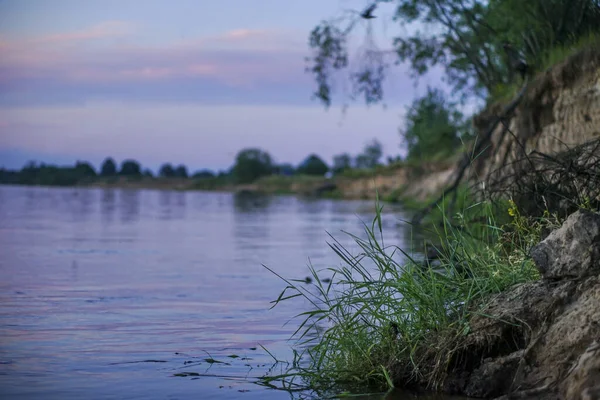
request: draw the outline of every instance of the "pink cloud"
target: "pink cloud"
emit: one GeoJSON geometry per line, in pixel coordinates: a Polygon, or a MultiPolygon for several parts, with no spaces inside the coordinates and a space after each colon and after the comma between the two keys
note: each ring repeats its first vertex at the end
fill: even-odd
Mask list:
{"type": "Polygon", "coordinates": [[[263,36],[269,32],[265,30],[236,29],[236,30],[229,31],[221,36],[225,39],[235,39],[233,40],[245,39],[259,36],[263,36]]]}
{"type": "Polygon", "coordinates": [[[125,36],[132,34],[135,30],[134,24],[124,21],[105,21],[82,30],[70,32],[46,35],[33,38],[24,41],[34,45],[42,44],[44,45],[53,44],[69,43],[99,39],[125,36]]]}
{"type": "MultiPolygon", "coordinates": [[[[294,48],[293,49],[297,50],[306,48],[304,40],[300,41],[296,41],[289,39],[294,35],[293,33],[279,30],[251,29],[242,28],[228,31],[219,34],[182,40],[171,44],[170,47],[174,48],[197,49],[238,49],[264,51],[269,51],[294,48]]],[[[306,32],[302,32],[303,37],[306,32]]]]}
{"type": "Polygon", "coordinates": [[[190,78],[199,77],[210,78],[228,85],[248,87],[262,80],[280,81],[293,70],[302,71],[302,54],[281,41],[285,35],[281,32],[260,30],[238,29],[190,41],[152,47],[130,44],[126,46],[110,42],[101,47],[88,46],[90,41],[128,35],[133,32],[133,24],[121,21],[109,21],[78,31],[10,41],[0,37],[0,71],[4,72],[0,77],[0,83],[14,84],[15,80],[42,79],[63,80],[67,82],[91,82],[162,81],[172,78],[190,78]]]}

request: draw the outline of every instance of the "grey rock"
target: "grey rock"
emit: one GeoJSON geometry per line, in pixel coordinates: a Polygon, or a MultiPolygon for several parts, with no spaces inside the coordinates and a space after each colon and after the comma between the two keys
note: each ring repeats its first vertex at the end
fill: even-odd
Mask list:
{"type": "Polygon", "coordinates": [[[579,210],[568,217],[561,227],[553,232],[545,239],[532,249],[531,255],[539,271],[544,278],[554,280],[566,278],[577,278],[594,274],[600,272],[600,214],[585,210],[579,210]]]}

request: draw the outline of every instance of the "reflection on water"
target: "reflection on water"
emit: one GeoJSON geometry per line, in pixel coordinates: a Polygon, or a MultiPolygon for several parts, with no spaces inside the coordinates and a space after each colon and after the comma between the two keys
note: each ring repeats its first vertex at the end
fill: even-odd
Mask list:
{"type": "MultiPolygon", "coordinates": [[[[362,220],[370,222],[375,208],[372,202],[336,202],[325,200],[303,200],[290,197],[235,196],[223,193],[97,189],[0,187],[0,398],[80,399],[85,398],[218,398],[274,399],[290,397],[285,393],[267,390],[248,382],[266,372],[272,360],[257,344],[264,345],[280,359],[291,358],[288,339],[295,328],[294,323],[284,325],[291,317],[307,307],[300,301],[268,311],[270,304],[284,285],[261,265],[267,265],[287,277],[302,278],[308,274],[307,261],[322,269],[339,262],[327,246],[328,231],[350,246],[350,239],[340,234],[341,230],[360,233],[362,220]],[[207,357],[227,363],[207,363],[207,357]]],[[[388,206],[384,219],[388,240],[401,246],[407,233],[397,226],[402,210],[388,206]]]]}
{"type": "Polygon", "coordinates": [[[233,203],[235,208],[236,214],[253,213],[264,213],[267,209],[271,203],[273,197],[259,194],[248,193],[242,192],[233,196],[233,203]]]}
{"type": "Polygon", "coordinates": [[[139,217],[140,211],[140,201],[141,191],[137,190],[121,190],[119,194],[119,200],[120,204],[119,209],[120,213],[120,219],[122,224],[132,223],[136,222],[139,217]]]}
{"type": "Polygon", "coordinates": [[[111,189],[105,189],[100,192],[101,201],[100,199],[101,214],[103,222],[110,223],[113,221],[115,210],[116,212],[116,202],[117,190],[111,189]]]}

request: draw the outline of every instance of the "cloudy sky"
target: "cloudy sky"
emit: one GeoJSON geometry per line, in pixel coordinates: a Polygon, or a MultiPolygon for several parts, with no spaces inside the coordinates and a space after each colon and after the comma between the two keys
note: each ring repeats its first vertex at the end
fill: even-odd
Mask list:
{"type": "MultiPolygon", "coordinates": [[[[339,95],[333,107],[327,110],[310,96],[315,88],[311,76],[305,73],[305,57],[311,54],[307,44],[308,33],[319,21],[364,8],[368,0],[34,0],[0,0],[0,166],[19,169],[28,159],[67,165],[81,158],[98,166],[107,155],[119,161],[131,157],[154,170],[163,162],[184,163],[192,170],[203,168],[228,169],[239,149],[250,146],[264,148],[279,162],[298,163],[313,151],[329,162],[333,155],[342,152],[358,153],[367,141],[375,137],[381,141],[387,154],[396,155],[400,150],[399,127],[405,106],[431,82],[423,79],[416,88],[401,65],[394,69],[386,86],[386,107],[351,103],[347,112],[343,113],[345,81],[340,77],[337,86],[339,95]]],[[[392,10],[381,9],[375,24],[370,27],[382,48],[388,46],[399,28],[382,23],[392,10]]],[[[354,46],[359,52],[369,25],[365,22],[359,28],[354,46]]]]}

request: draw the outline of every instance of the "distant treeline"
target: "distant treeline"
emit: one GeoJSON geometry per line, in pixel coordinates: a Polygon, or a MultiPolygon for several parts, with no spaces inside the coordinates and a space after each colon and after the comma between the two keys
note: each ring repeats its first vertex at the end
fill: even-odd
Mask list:
{"type": "MultiPolygon", "coordinates": [[[[59,166],[42,163],[30,162],[19,170],[0,169],[0,183],[5,184],[45,185],[58,186],[67,186],[104,181],[108,182],[123,178],[134,180],[161,178],[173,178],[186,179],[190,177],[186,165],[174,166],[168,162],[162,165],[157,176],[149,169],[143,169],[140,163],[131,159],[124,160],[118,167],[114,159],[109,157],[104,160],[98,172],[89,162],[77,161],[74,166],[59,166]]],[[[194,178],[213,178],[216,174],[209,170],[201,170],[190,176],[194,178]]]]}
{"type": "MultiPolygon", "coordinates": [[[[132,159],[126,159],[118,165],[113,158],[109,157],[104,160],[98,171],[87,161],[77,161],[74,166],[59,166],[42,163],[30,162],[19,170],[0,169],[0,184],[11,184],[65,186],[92,184],[97,182],[136,181],[161,179],[196,180],[198,187],[209,189],[228,184],[240,184],[251,183],[263,176],[276,175],[290,176],[299,175],[323,176],[328,173],[339,174],[355,169],[368,169],[378,166],[383,153],[381,144],[374,140],[365,146],[364,152],[354,157],[346,153],[335,156],[331,167],[316,154],[309,155],[297,166],[287,163],[280,164],[274,163],[270,154],[263,150],[256,148],[243,149],[237,155],[233,166],[227,171],[215,172],[206,168],[189,175],[187,166],[180,164],[175,166],[170,163],[163,164],[156,175],[150,169],[144,168],[139,162],[132,159]]],[[[387,159],[390,163],[398,160],[387,159]]]]}

